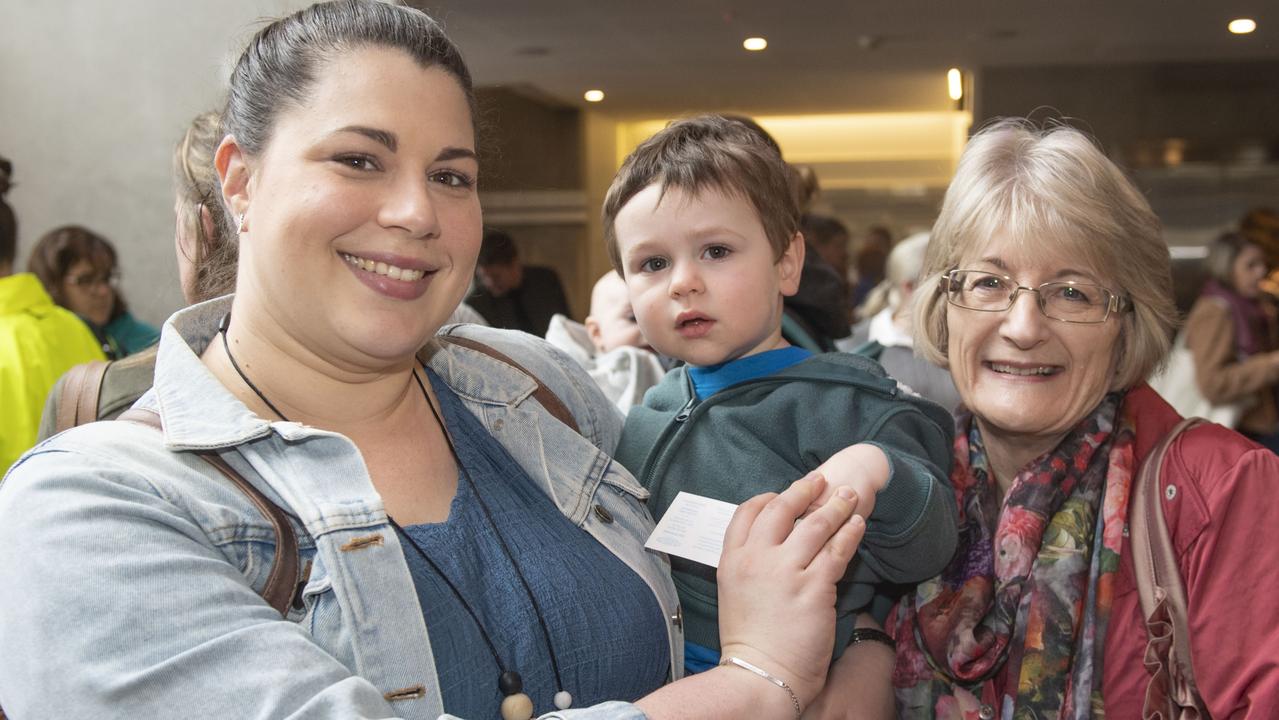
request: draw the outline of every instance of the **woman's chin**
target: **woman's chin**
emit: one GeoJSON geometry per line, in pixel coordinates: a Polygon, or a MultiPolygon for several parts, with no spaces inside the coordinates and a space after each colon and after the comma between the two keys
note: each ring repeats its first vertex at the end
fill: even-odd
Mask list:
{"type": "Polygon", "coordinates": [[[365,339],[356,346],[362,353],[377,361],[395,364],[411,358],[416,354],[432,335],[427,334],[419,338],[415,336],[407,336],[372,338],[365,339]]]}
{"type": "Polygon", "coordinates": [[[433,336],[440,324],[428,325],[422,317],[408,318],[370,318],[346,323],[334,330],[343,345],[355,351],[355,355],[365,357],[378,364],[395,364],[410,358],[433,336]]]}
{"type": "Polygon", "coordinates": [[[1059,413],[1047,412],[1051,408],[1060,406],[1040,399],[1039,404],[1017,403],[977,403],[977,407],[971,408],[974,415],[982,423],[984,431],[993,431],[1001,435],[1022,436],[1049,435],[1058,433],[1056,426],[1060,424],[1061,417],[1059,413]]]}
{"type": "Polygon", "coordinates": [[[1023,377],[1007,380],[1000,378],[993,382],[984,382],[977,384],[969,395],[973,401],[970,407],[975,413],[1003,417],[1021,417],[1043,413],[1048,408],[1059,407],[1063,399],[1062,390],[1057,383],[1047,382],[1041,379],[1027,382],[1023,377]],[[985,413],[979,412],[980,409],[988,409],[985,413]]]}

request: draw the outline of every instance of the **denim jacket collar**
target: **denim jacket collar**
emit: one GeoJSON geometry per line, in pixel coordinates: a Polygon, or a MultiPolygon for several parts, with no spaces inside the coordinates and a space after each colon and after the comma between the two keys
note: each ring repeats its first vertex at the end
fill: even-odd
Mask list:
{"type": "Polygon", "coordinates": [[[226,296],[189,307],[174,314],[164,325],[159,345],[153,389],[139,401],[138,406],[159,410],[164,420],[165,445],[168,449],[177,451],[228,447],[266,436],[271,430],[271,423],[256,415],[224,386],[201,361],[201,356],[217,335],[218,318],[230,311],[232,296],[226,296]]]}
{"type": "MultiPolygon", "coordinates": [[[[259,417],[223,386],[201,361],[201,355],[216,338],[218,320],[230,310],[233,296],[225,296],[178,311],[166,322],[160,342],[153,398],[149,395],[140,405],[160,409],[164,420],[166,446],[173,451],[231,447],[266,436],[274,429],[286,440],[296,440],[314,433],[314,429],[289,421],[271,421],[259,417]],[[191,402],[192,397],[208,398],[211,402],[191,402]]],[[[485,404],[514,406],[533,394],[537,386],[533,379],[504,363],[479,352],[433,339],[422,348],[419,357],[440,374],[454,391],[465,399],[485,404]]]]}

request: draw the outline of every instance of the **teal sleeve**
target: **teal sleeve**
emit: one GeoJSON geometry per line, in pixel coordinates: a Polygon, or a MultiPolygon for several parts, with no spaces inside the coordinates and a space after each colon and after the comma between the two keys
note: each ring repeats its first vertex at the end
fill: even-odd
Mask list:
{"type": "Polygon", "coordinates": [[[105,332],[116,341],[127,356],[141,351],[158,342],[160,333],[159,329],[137,320],[130,313],[126,313],[104,327],[105,332]]]}
{"type": "Polygon", "coordinates": [[[885,452],[890,466],[889,482],[877,497],[859,553],[861,561],[854,566],[852,578],[855,582],[913,583],[935,576],[947,565],[955,549],[957,508],[949,480],[952,432],[915,408],[907,406],[886,419],[867,441],[885,452]]]}

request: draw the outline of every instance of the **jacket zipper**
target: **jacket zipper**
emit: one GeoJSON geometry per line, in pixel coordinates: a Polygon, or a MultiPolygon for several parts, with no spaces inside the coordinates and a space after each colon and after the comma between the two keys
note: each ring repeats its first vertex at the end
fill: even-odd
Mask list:
{"type": "Polygon", "coordinates": [[[689,417],[696,402],[695,396],[690,398],[686,404],[681,409],[674,418],[675,422],[680,423],[684,422],[689,417]]]}
{"type": "Polygon", "coordinates": [[[690,397],[683,407],[676,414],[673,422],[665,427],[657,441],[655,446],[664,448],[658,457],[654,457],[646,465],[639,479],[644,486],[649,487],[644,481],[652,476],[654,471],[665,457],[670,444],[669,440],[670,436],[678,431],[678,427],[689,418],[696,404],[696,395],[690,397]]]}

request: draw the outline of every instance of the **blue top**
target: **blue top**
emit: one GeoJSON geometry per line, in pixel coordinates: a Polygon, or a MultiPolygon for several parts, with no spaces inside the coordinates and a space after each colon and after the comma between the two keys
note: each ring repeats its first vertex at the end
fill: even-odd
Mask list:
{"type": "Polygon", "coordinates": [[[812,356],[812,352],[796,346],[790,346],[743,357],[713,366],[699,367],[689,366],[688,373],[693,385],[696,398],[700,401],[734,384],[775,373],[797,364],[812,356]]]}
{"type": "MultiPolygon", "coordinates": [[[[535,611],[508,558],[493,535],[496,526],[537,599],[547,625],[562,678],[576,708],[607,700],[634,700],[660,687],[668,678],[669,658],[662,612],[643,580],[588,534],[568,521],[433,371],[428,372],[462,465],[475,487],[461,477],[447,522],[409,526],[404,529],[449,579],[482,622],[506,668],[520,673],[537,712],[554,711],[553,696],[558,690],[545,639],[535,611]],[[491,524],[474,496],[477,489],[493,517],[491,524]]],[[[407,542],[403,550],[428,624],[446,712],[465,718],[498,717],[502,696],[496,685],[500,672],[474,621],[450,588],[407,542]]]]}

